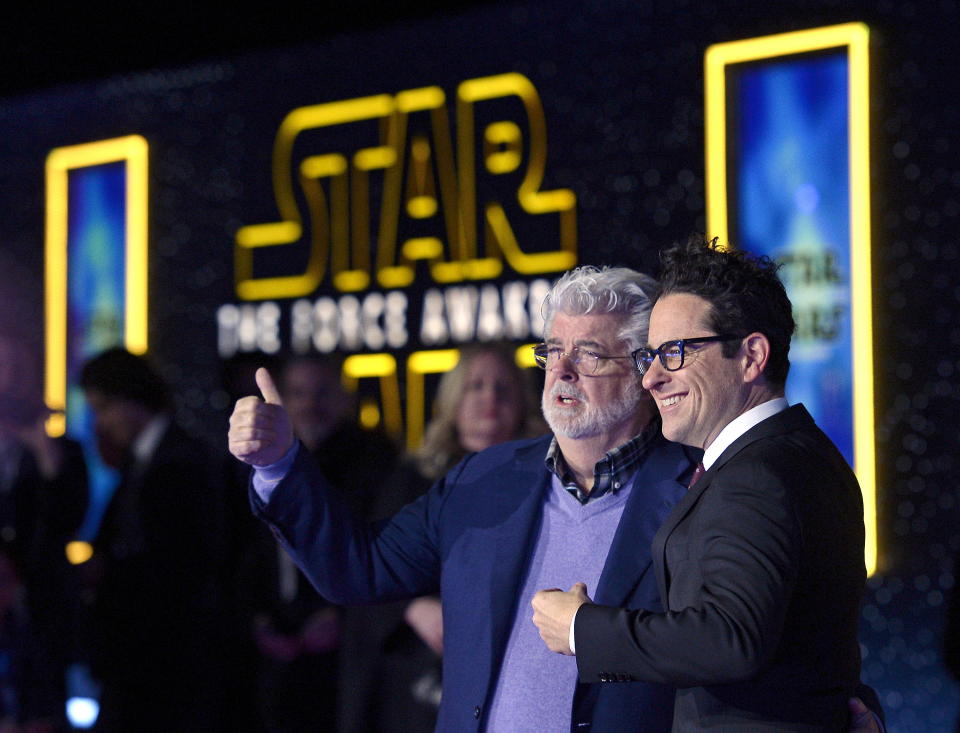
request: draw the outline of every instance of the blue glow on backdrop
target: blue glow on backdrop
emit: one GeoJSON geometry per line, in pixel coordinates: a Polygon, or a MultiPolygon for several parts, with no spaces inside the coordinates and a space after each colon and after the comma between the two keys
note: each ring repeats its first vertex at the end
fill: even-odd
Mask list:
{"type": "Polygon", "coordinates": [[[849,463],[853,465],[852,363],[850,300],[850,237],[847,56],[832,54],[813,56],[748,67],[736,75],[737,172],[736,243],[745,250],[769,256],[785,264],[781,273],[793,305],[798,329],[791,348],[791,370],[786,393],[791,403],[803,402],[819,424],[835,442],[849,463]]]}
{"type": "Polygon", "coordinates": [[[69,435],[83,444],[90,475],[90,505],[80,532],[80,538],[89,539],[95,535],[101,516],[118,480],[117,473],[101,462],[95,443],[93,416],[85,402],[78,381],[82,362],[106,349],[123,343],[125,288],[125,217],[126,171],[123,162],[73,169],[69,174],[68,233],[68,277],[67,422],[69,435]]]}

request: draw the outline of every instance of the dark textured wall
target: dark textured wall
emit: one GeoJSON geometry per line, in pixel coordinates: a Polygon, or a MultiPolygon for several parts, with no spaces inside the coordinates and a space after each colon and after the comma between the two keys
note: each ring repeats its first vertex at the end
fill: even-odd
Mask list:
{"type": "Polygon", "coordinates": [[[490,4],[447,15],[348,34],[290,50],[229,58],[176,69],[116,76],[104,81],[0,101],[0,300],[3,317],[34,338],[39,333],[44,155],[52,147],[138,131],[151,141],[151,349],[178,391],[180,417],[197,431],[220,435],[227,405],[218,383],[214,309],[235,299],[232,290],[232,240],[238,226],[275,218],[268,171],[273,137],[282,115],[299,105],[438,84],[451,96],[457,82],[484,75],[518,70],[535,82],[544,102],[550,142],[546,186],[571,188],[577,192],[581,263],[621,263],[654,272],[660,246],[704,228],[702,53],[710,43],[854,20],[866,21],[873,31],[873,222],[881,552],[882,572],[871,580],[863,611],[864,679],[881,693],[892,732],[948,730],[957,708],[956,687],[941,666],[939,643],[946,600],[954,584],[953,559],[960,549],[956,482],[958,444],[960,249],[955,237],[960,221],[960,67],[953,52],[960,14],[956,0],[922,2],[634,2],[606,0],[592,4],[571,2],[490,4]]]}

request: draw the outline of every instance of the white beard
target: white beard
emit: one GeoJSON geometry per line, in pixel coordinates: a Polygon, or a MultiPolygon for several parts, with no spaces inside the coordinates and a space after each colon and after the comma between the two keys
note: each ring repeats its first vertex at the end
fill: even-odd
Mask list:
{"type": "Polygon", "coordinates": [[[549,393],[544,392],[542,399],[542,413],[549,426],[554,433],[568,438],[575,439],[597,436],[627,421],[637,412],[643,393],[639,384],[629,385],[614,403],[603,407],[597,407],[590,404],[586,395],[576,387],[565,382],[556,382],[549,393]],[[580,401],[578,405],[567,407],[557,402],[556,398],[561,395],[574,398],[580,401]]]}

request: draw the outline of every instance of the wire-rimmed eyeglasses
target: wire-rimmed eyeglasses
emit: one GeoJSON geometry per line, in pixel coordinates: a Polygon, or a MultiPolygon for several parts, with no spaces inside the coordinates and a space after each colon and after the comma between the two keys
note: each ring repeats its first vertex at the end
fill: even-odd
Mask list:
{"type": "Polygon", "coordinates": [[[656,350],[645,347],[635,350],[631,354],[640,373],[645,374],[655,358],[659,357],[661,365],[668,371],[677,371],[683,367],[687,346],[743,339],[741,335],[724,334],[720,335],[673,340],[663,343],[656,350]]]}
{"type": "Polygon", "coordinates": [[[569,351],[565,351],[558,346],[549,345],[544,343],[533,345],[534,359],[539,368],[546,369],[554,365],[562,358],[567,357],[575,367],[578,373],[591,375],[603,370],[601,366],[605,360],[630,359],[635,358],[631,355],[623,356],[604,355],[578,347],[574,347],[569,351]]]}

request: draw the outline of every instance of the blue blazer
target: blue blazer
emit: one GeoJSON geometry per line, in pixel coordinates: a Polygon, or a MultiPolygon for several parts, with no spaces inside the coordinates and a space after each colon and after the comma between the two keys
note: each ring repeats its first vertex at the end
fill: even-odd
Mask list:
{"type": "MultiPolygon", "coordinates": [[[[306,451],[301,449],[290,472],[275,490],[266,506],[251,489],[254,512],[270,524],[279,540],[326,599],[342,605],[362,605],[440,592],[444,619],[443,697],[436,730],[460,733],[479,730],[492,695],[516,609],[517,600],[538,531],[550,476],[543,462],[551,439],[546,437],[503,444],[467,457],[420,498],[386,521],[366,526],[338,502],[306,451]]],[[[686,490],[680,479],[688,475],[698,456],[659,437],[641,468],[612,544],[594,598],[597,603],[654,610],[661,607],[650,551],[653,535],[686,490]]],[[[662,733],[671,730],[674,690],[669,686],[639,682],[630,684],[578,683],[574,695],[571,731],[662,733]]]]}

